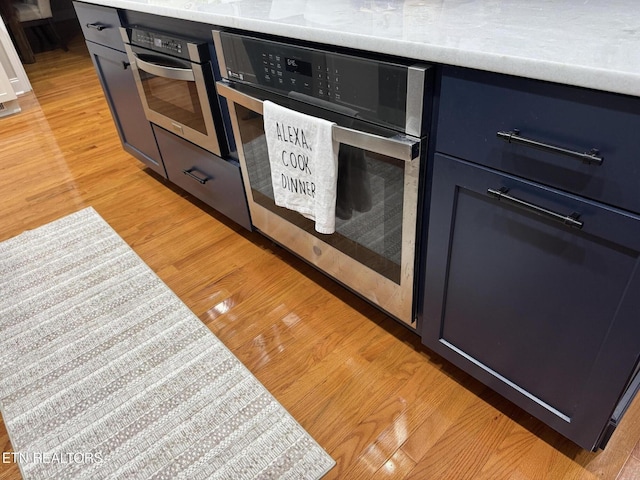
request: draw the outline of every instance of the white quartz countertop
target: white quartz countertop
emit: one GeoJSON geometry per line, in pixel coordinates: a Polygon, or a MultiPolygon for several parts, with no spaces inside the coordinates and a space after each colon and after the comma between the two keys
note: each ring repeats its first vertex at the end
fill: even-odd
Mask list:
{"type": "Polygon", "coordinates": [[[93,3],[252,31],[406,57],[422,61],[463,66],[632,95],[640,97],[640,1],[633,0],[349,0],[83,0],[93,3]]]}

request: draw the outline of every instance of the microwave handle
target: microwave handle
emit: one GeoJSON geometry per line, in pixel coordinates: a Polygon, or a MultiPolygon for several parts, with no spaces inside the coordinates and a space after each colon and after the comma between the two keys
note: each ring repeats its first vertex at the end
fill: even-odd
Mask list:
{"type": "Polygon", "coordinates": [[[142,60],[140,57],[134,54],[135,62],[138,68],[148,73],[156,76],[175,80],[190,81],[195,81],[195,77],[193,71],[188,68],[181,68],[164,66],[142,60]]]}
{"type": "MultiPolygon", "coordinates": [[[[358,148],[405,161],[412,161],[420,156],[420,139],[411,136],[398,134],[391,137],[385,137],[340,126],[333,125],[333,139],[338,142],[358,148]]],[[[220,95],[261,115],[263,114],[263,102],[260,100],[239,91],[225,81],[216,82],[217,90],[220,95]]]]}

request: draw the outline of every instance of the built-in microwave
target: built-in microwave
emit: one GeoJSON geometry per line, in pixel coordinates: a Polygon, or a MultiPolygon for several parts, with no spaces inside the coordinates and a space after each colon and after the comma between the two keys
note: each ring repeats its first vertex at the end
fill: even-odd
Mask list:
{"type": "Polygon", "coordinates": [[[193,41],[182,37],[135,27],[120,28],[126,50],[147,119],[151,122],[223,158],[230,151],[222,119],[221,109],[216,95],[212,61],[208,43],[193,41]]]}

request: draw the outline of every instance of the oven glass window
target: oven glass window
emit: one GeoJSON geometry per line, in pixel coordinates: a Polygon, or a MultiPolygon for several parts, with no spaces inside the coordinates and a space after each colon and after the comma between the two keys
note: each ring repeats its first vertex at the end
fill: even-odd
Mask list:
{"type": "Polygon", "coordinates": [[[144,89],[147,102],[150,109],[206,135],[206,127],[198,93],[195,82],[171,79],[153,75],[139,69],[141,81],[144,89]]]}
{"type": "Polygon", "coordinates": [[[336,212],[336,234],[324,235],[315,231],[314,222],[295,212],[275,205],[262,116],[237,104],[236,110],[248,175],[254,201],[329,244],[396,283],[400,284],[404,190],[404,162],[396,159],[361,149],[341,144],[338,157],[338,180],[336,212]]]}

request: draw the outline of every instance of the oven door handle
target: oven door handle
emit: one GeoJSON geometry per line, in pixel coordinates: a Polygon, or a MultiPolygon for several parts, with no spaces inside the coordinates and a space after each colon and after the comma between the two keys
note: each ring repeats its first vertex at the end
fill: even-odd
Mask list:
{"type": "Polygon", "coordinates": [[[420,139],[406,135],[397,134],[392,137],[385,137],[340,126],[334,125],[332,131],[333,139],[337,142],[390,157],[409,162],[420,156],[420,139]]]}
{"type": "Polygon", "coordinates": [[[169,79],[187,81],[195,81],[195,77],[192,69],[186,68],[180,68],[160,65],[143,60],[138,56],[134,54],[135,62],[138,68],[152,75],[169,79]]]}
{"type": "MultiPolygon", "coordinates": [[[[333,139],[337,142],[383,155],[409,162],[420,156],[421,139],[412,136],[397,134],[392,137],[385,137],[340,126],[334,124],[333,131],[333,139]]],[[[225,81],[216,82],[218,93],[227,99],[263,116],[263,102],[260,100],[239,91],[225,81]]]]}

